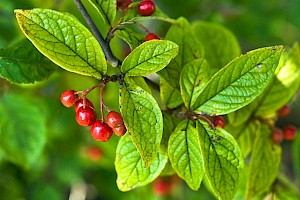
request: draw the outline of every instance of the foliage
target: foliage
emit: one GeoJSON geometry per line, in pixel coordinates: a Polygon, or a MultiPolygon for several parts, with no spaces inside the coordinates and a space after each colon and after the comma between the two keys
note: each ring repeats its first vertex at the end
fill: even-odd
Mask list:
{"type": "MultiPolygon", "coordinates": [[[[181,16],[176,19],[169,18],[157,1],[155,12],[150,16],[142,16],[137,9],[139,2],[133,2],[126,8],[119,8],[116,0],[75,0],[75,4],[67,1],[65,7],[77,5],[90,29],[72,14],[47,8],[35,8],[30,4],[24,5],[30,9],[14,9],[18,26],[27,39],[23,37],[0,49],[0,169],[4,176],[0,177],[0,192],[5,199],[27,198],[32,199],[46,198],[61,199],[68,195],[66,191],[74,192],[77,187],[85,189],[90,198],[135,199],[137,195],[156,199],[148,185],[160,176],[172,177],[177,176],[191,189],[199,192],[193,193],[183,184],[176,185],[191,198],[198,195],[204,198],[231,199],[259,199],[270,196],[275,199],[296,199],[300,197],[299,184],[286,173],[288,165],[284,165],[286,149],[290,149],[290,141],[280,145],[272,141],[272,130],[282,122],[276,112],[283,106],[291,102],[300,87],[300,51],[297,42],[292,46],[270,44],[266,47],[250,50],[242,54],[237,37],[226,27],[213,22],[196,20],[192,22],[181,16]],[[74,89],[84,96],[89,93],[93,102],[101,102],[94,108],[103,121],[106,111],[119,110],[122,115],[127,131],[122,138],[113,137],[108,143],[100,143],[92,140],[87,129],[74,123],[74,113],[63,108],[58,101],[60,92],[69,88],[74,89]],[[224,129],[213,125],[214,115],[226,117],[227,123],[224,129]],[[144,36],[150,32],[157,32],[163,39],[144,42],[144,36]],[[89,185],[94,185],[97,191],[95,195],[89,185]],[[100,87],[100,96],[92,90],[100,87]],[[98,149],[100,153],[93,154],[92,148],[98,149]],[[50,179],[49,186],[41,186],[50,179]]],[[[299,161],[299,133],[293,145],[293,160],[299,161]]],[[[294,167],[296,178],[300,178],[300,167],[295,163],[288,163],[294,167]]],[[[5,31],[19,29],[4,24],[5,31]]],[[[174,189],[170,197],[182,198],[174,189]]],[[[10,2],[4,11],[14,11],[10,2]]],[[[0,34],[0,45],[3,38],[0,34]]]]}

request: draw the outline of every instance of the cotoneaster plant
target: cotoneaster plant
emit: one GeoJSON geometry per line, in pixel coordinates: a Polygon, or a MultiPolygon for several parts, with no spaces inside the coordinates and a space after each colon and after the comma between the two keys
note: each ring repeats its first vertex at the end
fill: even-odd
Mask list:
{"type": "MultiPolygon", "coordinates": [[[[124,192],[149,184],[160,176],[176,174],[193,190],[198,190],[202,182],[219,199],[233,199],[239,190],[247,199],[260,198],[277,191],[275,187],[281,156],[281,148],[279,144],[283,138],[293,139],[297,129],[286,129],[279,139],[272,134],[276,129],[276,121],[280,114],[278,110],[288,103],[298,90],[300,82],[300,52],[297,43],[292,47],[274,46],[257,49],[241,54],[239,45],[234,35],[227,29],[219,25],[201,21],[189,22],[184,18],[172,19],[166,16],[153,1],[147,0],[139,2],[108,0],[92,0],[86,1],[74,0],[77,6],[89,26],[90,30],[85,27],[71,14],[48,9],[15,10],[16,19],[22,31],[41,54],[28,46],[28,54],[17,54],[19,46],[6,49],[7,54],[14,54],[16,58],[37,64],[30,71],[21,64],[9,60],[1,66],[7,70],[0,71],[0,76],[13,83],[32,83],[48,77],[55,69],[53,63],[65,70],[85,76],[93,77],[99,83],[82,91],[68,90],[61,95],[61,103],[67,107],[74,106],[76,119],[80,126],[89,126],[91,136],[95,141],[108,142],[114,133],[121,137],[116,149],[115,166],[117,174],[117,187],[124,192]],[[119,100],[120,112],[111,110],[104,102],[105,88],[109,82],[119,83],[119,100]],[[124,58],[115,57],[116,53],[110,44],[117,38],[128,44],[131,52],[124,58]],[[152,20],[167,23],[166,34],[158,36],[146,22],[152,20]],[[100,89],[99,110],[95,110],[94,105],[86,96],[95,89],[100,89]],[[91,19],[100,19],[105,24],[100,27],[91,19]],[[46,67],[38,65],[42,60],[46,67]],[[29,54],[37,56],[28,58],[29,54]],[[248,171],[243,170],[246,164],[248,171]]],[[[8,95],[2,98],[4,103],[0,105],[0,110],[19,108],[21,99],[14,100],[14,104],[10,104],[12,97],[8,95]]],[[[11,147],[19,150],[17,146],[1,143],[2,152],[14,162],[19,163],[10,153],[11,147]]],[[[36,158],[40,155],[43,144],[34,149],[39,149],[32,158],[36,158]]],[[[8,141],[9,135],[3,130],[2,141],[8,141]]],[[[29,118],[29,122],[34,123],[36,118],[29,118]]],[[[1,120],[5,120],[7,116],[1,116],[1,120]]],[[[28,165],[33,163],[35,159],[31,159],[28,165]]],[[[29,111],[36,112],[32,107],[29,111]]]]}

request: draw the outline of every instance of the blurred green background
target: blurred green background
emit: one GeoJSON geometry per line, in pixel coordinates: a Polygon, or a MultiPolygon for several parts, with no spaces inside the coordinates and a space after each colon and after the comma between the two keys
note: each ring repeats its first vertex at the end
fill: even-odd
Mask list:
{"type": "MultiPolygon", "coordinates": [[[[17,199],[47,199],[52,200],[69,199],[70,194],[75,195],[78,200],[81,194],[87,199],[177,199],[215,199],[203,186],[198,192],[192,191],[182,182],[178,182],[172,193],[166,197],[159,197],[152,192],[152,185],[136,189],[130,192],[123,193],[118,190],[115,182],[116,176],[114,165],[115,150],[118,140],[115,136],[107,143],[98,143],[92,140],[89,134],[89,130],[76,124],[73,110],[64,108],[59,101],[60,95],[66,89],[82,90],[90,87],[95,84],[95,80],[70,73],[59,69],[48,80],[32,85],[12,85],[0,78],[0,95],[5,92],[12,91],[39,100],[39,104],[47,116],[47,143],[42,155],[31,169],[24,169],[3,159],[0,151],[0,199],[10,200],[17,199]],[[90,156],[89,148],[95,148],[101,151],[101,157],[90,156]]],[[[156,0],[155,3],[167,14],[172,18],[185,17],[190,21],[203,20],[217,22],[227,27],[235,34],[239,41],[243,52],[261,47],[281,44],[290,46],[295,42],[300,41],[300,0],[243,0],[239,1],[229,0],[222,1],[198,0],[156,0]]],[[[0,0],[0,48],[8,47],[17,40],[24,37],[21,33],[14,16],[13,9],[50,8],[71,13],[83,22],[83,19],[71,0],[0,0]]],[[[300,174],[300,138],[298,133],[297,141],[283,143],[284,162],[288,162],[282,168],[289,176],[292,182],[299,182],[300,174]]],[[[300,113],[299,94],[291,102],[292,112],[287,119],[277,122],[281,126],[287,123],[291,123],[300,127],[300,113]]],[[[118,84],[111,83],[105,89],[105,101],[111,109],[118,110],[118,84]]],[[[93,101],[95,105],[99,105],[98,91],[93,91],[88,97],[93,101]]]]}

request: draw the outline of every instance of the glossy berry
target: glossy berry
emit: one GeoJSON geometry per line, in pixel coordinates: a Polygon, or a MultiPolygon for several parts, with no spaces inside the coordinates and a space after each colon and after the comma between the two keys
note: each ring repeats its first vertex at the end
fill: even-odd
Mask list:
{"type": "Polygon", "coordinates": [[[78,95],[74,93],[77,91],[73,90],[67,90],[65,91],[61,94],[60,100],[62,104],[66,107],[68,107],[68,108],[73,106],[78,98],[78,95]]]}
{"type": "Polygon", "coordinates": [[[287,126],[283,128],[284,139],[287,140],[291,140],[295,139],[297,131],[297,128],[295,126],[291,125],[287,125],[287,126]]]}
{"type": "Polygon", "coordinates": [[[145,41],[156,40],[154,39],[159,40],[160,40],[160,37],[153,33],[150,33],[146,35],[145,40],[145,41]]]}
{"type": "Polygon", "coordinates": [[[95,140],[98,141],[107,142],[111,137],[113,133],[112,129],[104,122],[99,121],[101,120],[97,120],[92,126],[90,130],[90,133],[95,140]]]}
{"type": "MultiPolygon", "coordinates": [[[[77,112],[79,108],[83,107],[83,99],[78,99],[80,100],[76,101],[74,108],[76,112],[77,112]]],[[[89,107],[94,108],[93,103],[86,98],[85,101],[85,107],[89,107]]]]}
{"type": "Polygon", "coordinates": [[[140,2],[140,4],[138,6],[138,12],[143,16],[151,16],[155,11],[155,5],[153,1],[149,0],[147,0],[140,2]]]}
{"type": "Polygon", "coordinates": [[[170,178],[168,177],[158,177],[153,183],[153,192],[158,196],[165,196],[169,194],[172,190],[172,182],[170,178]]]}
{"type": "Polygon", "coordinates": [[[290,111],[290,107],[287,105],[284,106],[277,111],[278,116],[283,117],[285,117],[289,115],[290,111]]]}
{"type": "Polygon", "coordinates": [[[214,119],[214,125],[219,127],[224,128],[225,124],[225,121],[223,117],[219,116],[215,116],[214,119]]]}
{"type": "Polygon", "coordinates": [[[117,8],[124,9],[122,8],[127,8],[129,5],[130,4],[132,3],[132,0],[117,0],[117,8]]]}
{"type": "Polygon", "coordinates": [[[284,138],[284,135],[282,130],[276,127],[272,130],[271,137],[272,137],[272,141],[276,144],[277,144],[281,143],[284,138]]]}
{"type": "Polygon", "coordinates": [[[126,133],[126,128],[124,124],[121,125],[121,126],[114,128],[112,128],[113,131],[116,135],[121,137],[122,136],[126,133]]]}
{"type": "Polygon", "coordinates": [[[97,115],[96,114],[93,108],[89,107],[83,108],[82,106],[81,109],[80,107],[76,113],[76,117],[75,115],[77,123],[82,126],[91,126],[96,120],[97,115]]]}
{"type": "Polygon", "coordinates": [[[115,128],[121,126],[123,123],[123,119],[121,115],[118,112],[114,111],[110,111],[107,116],[107,119],[106,119],[108,126],[112,127],[110,128],[115,128]]]}

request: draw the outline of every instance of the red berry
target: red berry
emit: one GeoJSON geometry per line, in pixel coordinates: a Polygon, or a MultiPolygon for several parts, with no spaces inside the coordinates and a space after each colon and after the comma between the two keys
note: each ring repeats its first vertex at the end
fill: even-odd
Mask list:
{"type": "Polygon", "coordinates": [[[143,16],[148,16],[152,15],[155,11],[155,5],[153,1],[149,0],[147,0],[140,2],[140,4],[138,5],[138,9],[139,13],[143,16]]]}
{"type": "Polygon", "coordinates": [[[110,128],[115,128],[121,126],[123,123],[123,119],[121,115],[118,112],[114,111],[110,111],[107,116],[107,119],[106,119],[108,126],[112,127],[110,128]]]}
{"type": "Polygon", "coordinates": [[[88,156],[91,160],[95,161],[99,160],[102,156],[102,152],[99,148],[95,147],[91,147],[87,149],[87,154],[88,156]]]}
{"type": "Polygon", "coordinates": [[[85,108],[81,107],[81,109],[80,107],[76,113],[76,120],[79,125],[84,126],[91,126],[96,120],[97,115],[96,114],[93,108],[89,107],[87,107],[85,108]]]}
{"type": "Polygon", "coordinates": [[[129,5],[130,3],[131,5],[132,1],[133,0],[117,0],[117,8],[122,8],[120,9],[127,8],[129,5]]]}
{"type": "Polygon", "coordinates": [[[126,133],[126,128],[124,124],[121,125],[121,126],[114,128],[112,128],[113,131],[116,135],[121,137],[122,136],[126,133]]]}
{"type": "Polygon", "coordinates": [[[73,90],[67,90],[65,91],[61,94],[61,95],[60,99],[62,104],[66,107],[72,107],[74,105],[78,98],[78,95],[74,93],[77,91],[73,90]]]}
{"type": "Polygon", "coordinates": [[[101,120],[97,120],[92,126],[90,130],[90,133],[95,140],[98,141],[107,142],[111,137],[113,133],[112,129],[104,122],[99,121],[101,120]]]}
{"type": "Polygon", "coordinates": [[[288,126],[284,127],[283,131],[284,137],[284,139],[288,140],[292,140],[295,139],[297,131],[297,128],[295,126],[291,125],[286,125],[288,126]]]}
{"type": "MultiPolygon", "coordinates": [[[[74,108],[76,112],[77,112],[79,108],[83,107],[83,99],[78,99],[80,100],[76,101],[75,106],[74,108]]],[[[93,103],[86,98],[85,101],[85,107],[89,107],[94,108],[93,103]]]]}
{"type": "Polygon", "coordinates": [[[225,124],[225,121],[223,117],[219,116],[215,116],[214,119],[214,125],[219,127],[224,128],[225,124]]]}
{"type": "Polygon", "coordinates": [[[160,40],[160,37],[153,33],[150,33],[146,35],[145,40],[145,41],[156,40],[154,39],[159,40],[160,40]]]}
{"type": "Polygon", "coordinates": [[[165,196],[171,192],[172,190],[172,182],[170,178],[168,177],[158,177],[153,183],[153,192],[158,196],[165,196]]]}
{"type": "Polygon", "coordinates": [[[272,141],[276,144],[277,144],[281,143],[284,138],[284,135],[282,130],[276,127],[272,130],[271,137],[272,137],[272,141]]]}
{"type": "Polygon", "coordinates": [[[290,107],[287,105],[284,106],[277,111],[278,115],[278,116],[283,117],[287,116],[288,114],[289,116],[290,111],[290,107]]]}

